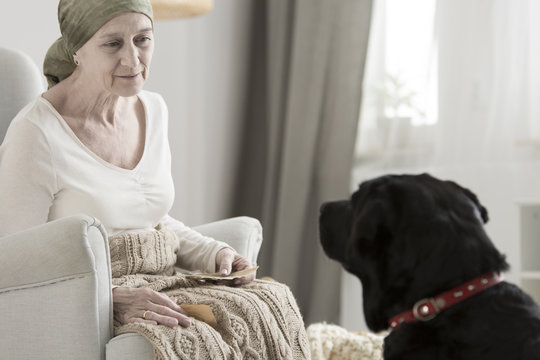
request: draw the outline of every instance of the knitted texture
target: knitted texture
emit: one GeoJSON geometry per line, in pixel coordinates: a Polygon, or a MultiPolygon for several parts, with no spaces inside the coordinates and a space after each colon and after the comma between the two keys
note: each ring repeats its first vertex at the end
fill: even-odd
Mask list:
{"type": "Polygon", "coordinates": [[[360,333],[351,332],[339,326],[323,323],[316,323],[311,325],[307,328],[307,332],[311,348],[311,354],[312,360],[348,360],[352,359],[359,360],[383,360],[383,350],[384,334],[379,335],[377,334],[364,332],[360,333]]]}
{"type": "Polygon", "coordinates": [[[179,244],[178,240],[173,232],[165,231],[146,231],[148,232],[128,233],[123,233],[109,238],[112,277],[115,278],[125,275],[146,273],[144,274],[152,274],[173,275],[179,244]]]}
{"type": "Polygon", "coordinates": [[[115,335],[134,332],[142,335],[153,344],[155,360],[198,359],[310,359],[310,351],[304,324],[295,299],[287,286],[273,281],[256,280],[240,287],[233,287],[209,284],[202,284],[195,280],[187,279],[181,274],[169,274],[169,266],[174,267],[176,258],[168,255],[176,253],[174,234],[166,232],[158,232],[158,235],[153,232],[122,234],[109,239],[112,260],[114,268],[113,284],[118,286],[145,287],[166,294],[180,305],[185,304],[204,304],[211,307],[218,324],[216,329],[203,322],[192,318],[190,327],[170,328],[166,326],[141,323],[121,324],[115,321],[115,335]],[[163,264],[164,258],[168,258],[168,264],[163,264]],[[168,247],[167,251],[157,250],[168,247]],[[154,269],[164,269],[162,273],[154,269]]]}

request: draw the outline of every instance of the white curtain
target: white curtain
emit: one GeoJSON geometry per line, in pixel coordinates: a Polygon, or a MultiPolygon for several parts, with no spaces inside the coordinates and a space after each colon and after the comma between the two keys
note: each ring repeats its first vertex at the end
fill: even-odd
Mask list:
{"type": "Polygon", "coordinates": [[[436,160],[442,165],[499,163],[537,161],[540,148],[540,68],[540,3],[536,0],[497,0],[467,1],[446,0],[439,2],[437,16],[439,55],[439,92],[440,106],[439,110],[441,131],[436,160]]]}
{"type": "MultiPolygon", "coordinates": [[[[512,268],[507,278],[518,283],[517,271],[520,267],[518,202],[524,200],[540,200],[540,80],[540,0],[412,0],[406,2],[411,11],[405,14],[396,7],[396,0],[376,1],[365,76],[363,111],[360,117],[356,164],[352,180],[352,191],[362,180],[387,173],[417,173],[426,171],[438,177],[457,181],[475,192],[489,211],[491,220],[486,229],[494,242],[507,256],[512,268]],[[422,35],[412,35],[389,51],[392,23],[388,23],[396,13],[407,19],[412,28],[424,23],[422,35]],[[412,52],[423,71],[405,71],[403,76],[391,74],[391,64],[405,64],[412,52]],[[431,24],[426,19],[426,7],[432,7],[431,24]],[[393,89],[384,88],[389,82],[393,89]]],[[[352,304],[360,302],[360,290],[350,295],[342,311],[342,322],[348,325],[355,322],[352,304]]],[[[344,275],[345,288],[355,281],[344,275]]],[[[411,30],[403,25],[403,35],[411,30]]]]}

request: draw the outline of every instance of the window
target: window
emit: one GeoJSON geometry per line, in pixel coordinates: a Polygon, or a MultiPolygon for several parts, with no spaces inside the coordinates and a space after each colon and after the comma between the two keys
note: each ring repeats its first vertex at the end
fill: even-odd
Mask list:
{"type": "Polygon", "coordinates": [[[360,115],[359,130],[356,152],[357,162],[367,165],[374,162],[379,163],[396,157],[401,158],[410,154],[416,154],[430,151],[429,135],[438,121],[437,84],[437,52],[434,32],[435,0],[377,0],[374,5],[367,62],[365,72],[362,110],[360,115]]]}

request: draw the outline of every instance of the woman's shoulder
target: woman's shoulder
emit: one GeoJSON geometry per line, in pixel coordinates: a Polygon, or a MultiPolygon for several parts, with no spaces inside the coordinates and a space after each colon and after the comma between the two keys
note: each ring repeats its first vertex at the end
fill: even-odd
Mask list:
{"type": "Polygon", "coordinates": [[[56,121],[55,115],[51,108],[48,104],[47,101],[40,96],[38,96],[19,111],[13,120],[12,120],[8,129],[8,133],[17,129],[23,129],[27,133],[31,129],[37,130],[42,128],[52,121],[56,121]]]}
{"type": "Polygon", "coordinates": [[[40,97],[38,97],[21,109],[9,125],[0,149],[5,153],[9,149],[12,154],[19,153],[15,156],[26,154],[34,154],[31,156],[37,156],[36,154],[45,155],[50,147],[50,141],[56,137],[51,134],[51,129],[58,126],[55,124],[56,120],[54,114],[48,106],[45,100],[40,97]]]}

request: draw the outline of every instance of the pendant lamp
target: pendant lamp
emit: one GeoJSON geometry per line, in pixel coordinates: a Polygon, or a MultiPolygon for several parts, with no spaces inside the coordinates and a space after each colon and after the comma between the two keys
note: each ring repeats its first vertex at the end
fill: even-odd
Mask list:
{"type": "Polygon", "coordinates": [[[174,19],[192,17],[202,15],[212,10],[214,1],[212,0],[151,0],[155,20],[156,19],[174,19]]]}

